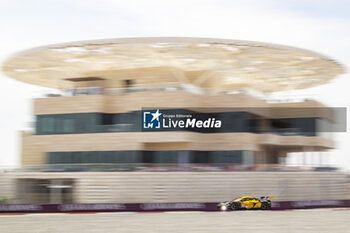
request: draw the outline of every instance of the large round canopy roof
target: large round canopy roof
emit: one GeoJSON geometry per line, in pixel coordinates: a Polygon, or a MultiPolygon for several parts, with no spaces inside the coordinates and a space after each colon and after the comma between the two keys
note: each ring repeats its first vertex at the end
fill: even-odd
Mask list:
{"type": "Polygon", "coordinates": [[[248,87],[263,92],[281,91],[306,88],[322,84],[344,72],[341,65],[327,57],[307,50],[286,46],[257,42],[234,40],[199,38],[129,38],[74,42],[44,46],[24,51],[14,55],[6,60],[3,65],[3,71],[9,76],[21,81],[42,86],[62,89],[91,86],[100,86],[108,88],[121,87],[127,83],[137,86],[161,86],[181,84],[190,85],[222,91],[230,91],[248,87]]]}

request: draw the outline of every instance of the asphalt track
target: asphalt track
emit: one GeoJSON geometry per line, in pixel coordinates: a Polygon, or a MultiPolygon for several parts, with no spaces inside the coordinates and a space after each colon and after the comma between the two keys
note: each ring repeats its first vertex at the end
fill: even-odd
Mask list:
{"type": "Polygon", "coordinates": [[[30,232],[37,233],[86,233],[99,232],[103,233],[118,232],[126,233],[127,232],[155,232],[170,233],[199,232],[203,233],[210,232],[231,232],[235,231],[244,233],[246,232],[279,233],[304,232],[331,233],[350,233],[350,209],[314,209],[312,210],[270,211],[250,211],[228,212],[173,212],[131,213],[126,212],[122,213],[112,213],[66,214],[62,213],[56,214],[50,214],[0,215],[0,233],[26,233],[30,232]]]}

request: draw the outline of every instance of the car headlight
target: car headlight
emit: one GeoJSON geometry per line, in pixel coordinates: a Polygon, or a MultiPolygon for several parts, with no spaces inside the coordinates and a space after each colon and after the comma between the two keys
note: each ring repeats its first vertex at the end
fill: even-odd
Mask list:
{"type": "Polygon", "coordinates": [[[222,205],[220,209],[223,211],[226,211],[227,210],[227,206],[223,205],[223,207],[222,205]]]}

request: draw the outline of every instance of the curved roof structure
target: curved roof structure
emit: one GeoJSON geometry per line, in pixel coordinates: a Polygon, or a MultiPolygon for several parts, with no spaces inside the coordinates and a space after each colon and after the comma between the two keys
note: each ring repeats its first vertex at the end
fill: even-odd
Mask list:
{"type": "Polygon", "coordinates": [[[60,89],[93,86],[99,86],[111,88],[123,87],[126,81],[136,86],[160,86],[185,84],[222,91],[231,91],[248,87],[263,92],[272,92],[306,88],[322,84],[344,72],[343,67],[332,59],[311,51],[292,47],[258,42],[222,39],[170,37],[172,38],[127,38],[74,42],[44,46],[24,51],[13,55],[3,63],[3,70],[8,76],[21,81],[42,86],[60,89]]]}

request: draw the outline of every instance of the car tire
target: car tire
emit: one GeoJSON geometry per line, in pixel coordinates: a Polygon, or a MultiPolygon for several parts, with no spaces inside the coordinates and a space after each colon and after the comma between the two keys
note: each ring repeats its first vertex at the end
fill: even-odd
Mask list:
{"type": "Polygon", "coordinates": [[[230,208],[232,209],[230,210],[239,210],[240,209],[238,204],[236,203],[232,203],[230,208]]]}
{"type": "Polygon", "coordinates": [[[270,205],[268,203],[264,202],[261,204],[261,209],[263,210],[267,210],[271,209],[270,205]]]}

